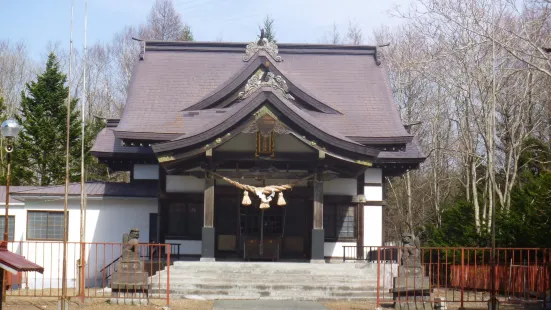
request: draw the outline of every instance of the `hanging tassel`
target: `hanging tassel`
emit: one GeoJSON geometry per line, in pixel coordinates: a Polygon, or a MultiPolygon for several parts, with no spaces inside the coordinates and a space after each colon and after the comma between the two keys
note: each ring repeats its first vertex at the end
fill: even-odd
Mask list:
{"type": "Polygon", "coordinates": [[[269,203],[265,202],[262,202],[259,207],[261,209],[266,209],[270,208],[270,207],[269,203]]]}
{"type": "Polygon", "coordinates": [[[286,204],[286,202],[283,196],[283,192],[279,192],[278,194],[278,198],[277,205],[280,206],[285,206],[286,204]]]}
{"type": "Polygon", "coordinates": [[[245,189],[243,198],[242,203],[245,206],[250,206],[251,204],[252,203],[250,198],[248,194],[248,190],[247,192],[245,189]]]}

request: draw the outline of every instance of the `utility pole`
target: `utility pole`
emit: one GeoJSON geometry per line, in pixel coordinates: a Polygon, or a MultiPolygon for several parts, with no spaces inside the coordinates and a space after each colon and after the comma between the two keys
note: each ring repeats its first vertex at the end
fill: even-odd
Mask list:
{"type": "Polygon", "coordinates": [[[68,200],[70,160],[70,126],[71,104],[71,92],[72,70],[72,62],[73,42],[72,38],[73,26],[74,0],[71,0],[70,41],[70,48],[68,88],[68,100],[66,106],[66,165],[65,188],[64,211],[64,222],[62,268],[62,287],[61,306],[61,310],[68,310],[65,305],[68,301],[67,294],[67,241],[68,233],[67,229],[68,223],[68,200]]]}
{"type": "Polygon", "coordinates": [[[79,293],[82,302],[84,302],[85,288],[85,279],[86,251],[85,241],[86,213],[85,190],[85,183],[86,179],[85,172],[85,115],[87,99],[86,77],[87,61],[87,24],[88,4],[88,0],[85,0],[84,41],[84,57],[83,80],[83,94],[81,102],[81,186],[80,209],[80,248],[79,271],[79,293]]]}

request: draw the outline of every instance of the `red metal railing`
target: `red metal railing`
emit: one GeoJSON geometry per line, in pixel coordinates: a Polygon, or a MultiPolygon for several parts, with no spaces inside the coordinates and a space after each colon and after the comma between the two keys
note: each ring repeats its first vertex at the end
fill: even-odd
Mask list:
{"type": "MultiPolygon", "coordinates": [[[[491,263],[491,248],[420,248],[420,261],[421,270],[418,281],[413,281],[411,277],[405,277],[404,281],[410,281],[404,296],[397,298],[397,294],[393,289],[393,280],[400,275],[401,247],[377,247],[377,277],[378,281],[377,296],[377,304],[395,302],[412,302],[421,289],[427,288],[430,295],[423,298],[428,302],[444,301],[450,303],[478,303],[482,306],[486,305],[492,294],[491,263]],[[417,293],[412,292],[416,289],[417,293]]],[[[540,302],[544,307],[548,304],[549,290],[551,286],[551,250],[534,248],[497,248],[495,254],[495,295],[501,303],[521,303],[540,302]]]]}
{"type": "MultiPolygon", "coordinates": [[[[113,274],[120,269],[122,262],[121,256],[123,247],[121,243],[90,243],[68,242],[67,247],[67,284],[69,296],[79,297],[83,302],[85,298],[127,299],[130,294],[114,294],[110,287],[113,274]],[[80,264],[80,258],[84,258],[84,264],[80,264]]],[[[36,272],[24,272],[8,278],[8,296],[57,297],[61,297],[63,242],[24,241],[9,242],[8,249],[44,267],[44,273],[40,274],[36,272]]],[[[129,291],[134,294],[133,299],[139,299],[140,295],[145,298],[166,300],[166,304],[169,305],[170,291],[169,274],[171,259],[171,244],[138,244],[138,251],[140,259],[143,263],[145,275],[144,279],[148,289],[147,293],[140,287],[134,285],[129,287],[129,291]]],[[[127,274],[120,279],[124,282],[132,282],[131,276],[127,274]]]]}

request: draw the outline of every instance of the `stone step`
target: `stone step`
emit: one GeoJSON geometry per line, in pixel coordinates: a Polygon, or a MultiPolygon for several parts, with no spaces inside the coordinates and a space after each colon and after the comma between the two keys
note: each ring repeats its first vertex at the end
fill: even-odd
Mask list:
{"type": "MultiPolygon", "coordinates": [[[[170,267],[170,290],[171,298],[224,299],[265,299],[288,300],[365,300],[377,298],[377,264],[331,263],[326,264],[255,262],[200,262],[178,261],[170,267]]],[[[166,268],[149,278],[152,285],[151,294],[165,294],[167,290],[168,269],[166,268]]]]}
{"type": "MultiPolygon", "coordinates": [[[[199,296],[212,295],[238,296],[252,298],[265,297],[269,296],[273,297],[288,298],[293,298],[308,297],[313,298],[336,297],[348,297],[367,298],[374,295],[378,296],[376,291],[367,292],[363,291],[338,292],[326,291],[309,291],[307,295],[302,291],[274,291],[266,290],[250,292],[252,291],[230,290],[204,289],[197,289],[175,290],[170,289],[170,295],[195,295],[199,296]]],[[[151,293],[155,296],[159,296],[156,294],[166,294],[166,290],[152,290],[151,293]]]]}
{"type": "MultiPolygon", "coordinates": [[[[222,291],[223,292],[210,291],[209,293],[205,292],[190,291],[185,293],[180,292],[176,293],[171,292],[169,297],[173,300],[178,299],[191,299],[214,300],[292,300],[313,301],[317,301],[321,302],[326,301],[368,301],[375,300],[377,297],[376,293],[371,293],[360,296],[315,296],[302,294],[298,295],[274,295],[269,292],[263,293],[232,294],[222,291]]],[[[159,295],[154,295],[158,298],[166,298],[166,294],[161,294],[159,295]]]]}
{"type": "Polygon", "coordinates": [[[201,262],[177,261],[172,264],[173,268],[185,267],[187,268],[191,267],[210,268],[218,269],[223,268],[241,268],[245,269],[254,268],[263,268],[271,270],[276,269],[298,269],[302,270],[339,269],[343,270],[346,269],[350,270],[359,269],[377,269],[377,264],[351,263],[328,263],[322,264],[300,263],[256,262],[201,262]]]}
{"type": "MultiPolygon", "coordinates": [[[[260,268],[256,269],[250,268],[220,268],[216,269],[212,268],[198,268],[200,267],[178,268],[173,267],[169,269],[171,273],[205,273],[226,274],[228,273],[233,274],[237,273],[252,274],[298,274],[302,275],[315,274],[325,274],[332,275],[330,274],[353,275],[359,275],[363,274],[370,275],[376,275],[378,270],[363,269],[342,270],[334,269],[319,269],[315,270],[285,269],[281,268],[275,269],[260,268]]],[[[159,272],[165,272],[168,270],[163,270],[159,272]]]]}
{"type": "MultiPolygon", "coordinates": [[[[310,284],[284,283],[270,284],[252,284],[248,283],[236,284],[231,284],[223,282],[213,283],[206,284],[198,283],[194,284],[190,283],[182,284],[176,284],[170,283],[170,290],[204,289],[233,290],[253,291],[258,290],[286,291],[291,290],[310,291],[321,290],[319,291],[344,292],[358,291],[367,292],[377,291],[377,285],[367,285],[355,284],[357,285],[345,284],[338,285],[310,284]]],[[[152,289],[167,289],[167,283],[162,283],[160,284],[152,284],[152,289]]]]}
{"type": "MultiPolygon", "coordinates": [[[[243,274],[239,273],[231,274],[197,273],[175,273],[171,272],[169,278],[170,276],[171,281],[176,280],[180,280],[184,281],[187,280],[204,279],[208,281],[222,279],[229,281],[250,281],[259,280],[265,282],[267,278],[288,279],[294,281],[318,281],[322,280],[339,282],[360,281],[372,280],[376,282],[376,275],[367,275],[363,274],[359,275],[342,275],[338,274],[320,275],[318,274],[314,275],[280,274],[276,275],[268,274],[243,274]]],[[[166,280],[168,276],[165,272],[154,276],[155,279],[166,280]]]]}

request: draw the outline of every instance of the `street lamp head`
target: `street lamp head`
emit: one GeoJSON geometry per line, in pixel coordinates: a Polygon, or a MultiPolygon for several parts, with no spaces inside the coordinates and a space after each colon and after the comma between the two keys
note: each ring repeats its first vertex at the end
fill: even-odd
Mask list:
{"type": "Polygon", "coordinates": [[[4,121],[1,126],[1,132],[2,136],[8,139],[11,139],[16,138],[21,128],[17,121],[16,121],[12,119],[7,119],[9,120],[4,121]]]}
{"type": "Polygon", "coordinates": [[[358,195],[353,196],[352,201],[352,203],[359,204],[366,203],[367,201],[366,197],[362,194],[358,194],[358,195]]]}

